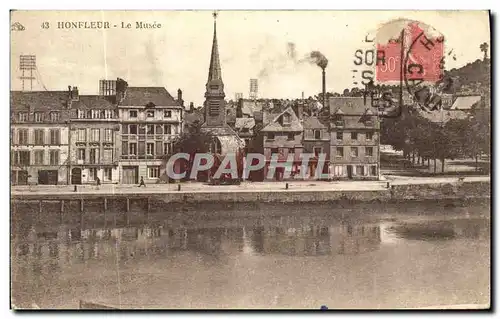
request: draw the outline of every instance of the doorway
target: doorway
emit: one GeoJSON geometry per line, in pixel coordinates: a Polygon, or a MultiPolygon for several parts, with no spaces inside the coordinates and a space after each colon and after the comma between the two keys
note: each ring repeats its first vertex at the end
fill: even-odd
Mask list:
{"type": "Polygon", "coordinates": [[[73,168],[72,170],[71,179],[71,183],[76,185],[80,185],[82,182],[82,172],[81,168],[73,168]]]}
{"type": "Polygon", "coordinates": [[[138,167],[136,166],[124,166],[122,170],[123,174],[123,183],[126,184],[138,184],[138,167]]]}
{"type": "Polygon", "coordinates": [[[347,171],[348,179],[352,179],[353,175],[353,166],[351,165],[347,165],[347,171]]]}

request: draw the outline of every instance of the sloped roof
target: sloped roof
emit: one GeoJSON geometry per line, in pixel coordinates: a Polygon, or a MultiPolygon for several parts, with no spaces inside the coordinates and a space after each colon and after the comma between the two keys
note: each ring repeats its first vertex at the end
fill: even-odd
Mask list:
{"type": "Polygon", "coordinates": [[[291,107],[289,107],[276,116],[275,116],[271,122],[261,130],[264,132],[303,132],[303,127],[299,120],[297,116],[291,107]],[[291,118],[291,122],[289,126],[283,126],[278,123],[278,119],[285,113],[290,114],[291,118]]]}
{"type": "Polygon", "coordinates": [[[67,91],[10,91],[10,100],[11,110],[14,111],[29,110],[30,108],[35,111],[51,111],[67,109],[67,104],[69,92],[67,91]]]}
{"type": "Polygon", "coordinates": [[[72,101],[72,108],[83,109],[113,109],[116,107],[115,100],[115,96],[111,96],[89,95],[80,95],[78,101],[72,101]]]}
{"type": "Polygon", "coordinates": [[[242,99],[241,102],[241,108],[242,114],[246,114],[252,116],[253,116],[255,112],[262,112],[263,108],[263,106],[265,102],[261,101],[252,100],[246,99],[242,99]]]}
{"type": "Polygon", "coordinates": [[[253,118],[236,118],[235,127],[237,129],[241,129],[246,128],[250,129],[254,128],[255,124],[255,119],[253,118]]]}
{"type": "Polygon", "coordinates": [[[236,154],[239,150],[244,148],[245,147],[245,143],[242,139],[237,136],[223,135],[225,136],[216,136],[219,141],[221,145],[221,155],[232,154],[236,154]]]}
{"type": "Polygon", "coordinates": [[[144,106],[148,104],[148,103],[152,103],[158,106],[167,106],[181,108],[181,107],[168,91],[163,87],[127,87],[125,97],[123,101],[119,104],[125,106],[144,106]]]}
{"type": "Polygon", "coordinates": [[[450,108],[452,110],[469,110],[473,108],[473,106],[481,101],[481,96],[479,95],[475,95],[477,96],[461,96],[457,97],[455,101],[450,108]]]}
{"type": "Polygon", "coordinates": [[[377,114],[378,109],[371,106],[371,101],[370,97],[366,97],[366,102],[364,97],[329,97],[330,114],[335,114],[338,110],[342,111],[344,115],[362,115],[369,109],[374,113],[372,114],[377,114]]]}
{"type": "Polygon", "coordinates": [[[322,123],[321,122],[317,117],[313,116],[309,116],[304,119],[303,125],[304,129],[324,129],[328,127],[322,123]]]}

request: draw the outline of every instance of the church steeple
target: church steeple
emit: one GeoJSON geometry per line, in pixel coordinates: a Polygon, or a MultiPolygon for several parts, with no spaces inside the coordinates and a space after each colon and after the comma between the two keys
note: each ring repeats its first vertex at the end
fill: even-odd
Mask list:
{"type": "Polygon", "coordinates": [[[213,15],[214,19],[214,30],[212,48],[207,83],[206,82],[205,103],[205,125],[211,127],[221,127],[226,125],[226,118],[224,85],[222,79],[221,68],[219,56],[216,28],[216,22],[217,14],[215,11],[213,15]]]}
{"type": "Polygon", "coordinates": [[[209,70],[208,78],[208,82],[214,80],[218,80],[222,81],[221,69],[219,55],[216,30],[216,25],[217,13],[215,12],[213,13],[214,21],[214,28],[213,39],[211,55],[209,70]]]}

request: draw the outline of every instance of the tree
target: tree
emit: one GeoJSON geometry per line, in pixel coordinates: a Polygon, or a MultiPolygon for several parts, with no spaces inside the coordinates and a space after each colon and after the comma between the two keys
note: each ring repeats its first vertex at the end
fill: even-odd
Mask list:
{"type": "Polygon", "coordinates": [[[488,59],[487,58],[487,54],[489,46],[486,42],[484,42],[480,45],[480,49],[484,54],[484,60],[488,59]]]}

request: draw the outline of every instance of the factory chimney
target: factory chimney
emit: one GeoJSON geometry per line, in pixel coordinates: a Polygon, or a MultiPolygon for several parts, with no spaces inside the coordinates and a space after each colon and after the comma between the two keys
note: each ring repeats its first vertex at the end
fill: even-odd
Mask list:
{"type": "Polygon", "coordinates": [[[322,100],[323,107],[327,107],[326,104],[327,99],[326,96],[326,75],[325,68],[322,68],[322,92],[323,96],[322,100]]]}

